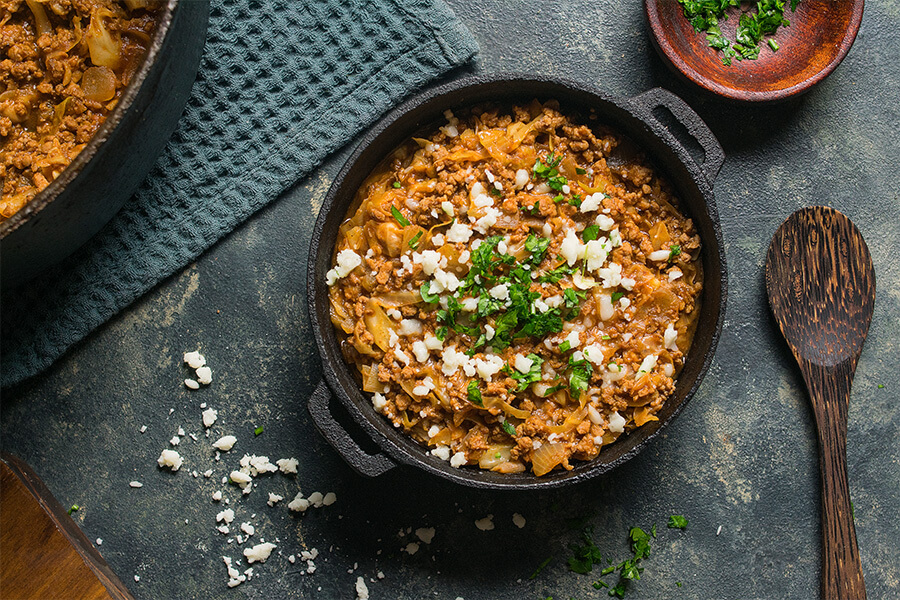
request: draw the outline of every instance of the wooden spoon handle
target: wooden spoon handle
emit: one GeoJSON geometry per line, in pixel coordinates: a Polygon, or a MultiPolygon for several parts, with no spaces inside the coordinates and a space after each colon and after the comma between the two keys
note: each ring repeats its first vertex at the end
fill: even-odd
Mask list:
{"type": "Polygon", "coordinates": [[[865,600],[866,594],[851,507],[846,458],[848,402],[854,365],[846,361],[831,367],[808,365],[803,370],[815,413],[820,451],[820,469],[822,484],[822,599],[827,600],[865,600]]]}

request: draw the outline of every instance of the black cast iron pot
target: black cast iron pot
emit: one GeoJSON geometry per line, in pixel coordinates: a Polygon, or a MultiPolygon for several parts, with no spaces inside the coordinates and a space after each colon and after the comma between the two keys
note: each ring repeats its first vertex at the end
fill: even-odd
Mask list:
{"type": "Polygon", "coordinates": [[[309,400],[309,410],[318,429],[356,471],[367,476],[377,476],[399,465],[410,465],[461,484],[485,489],[531,489],[556,487],[596,477],[633,457],[677,415],[695,393],[712,360],[724,319],[727,279],[723,243],[711,187],[724,159],[723,149],[701,119],[682,100],[664,89],[655,88],[633,98],[613,98],[582,84],[555,79],[509,75],[495,75],[463,79],[429,90],[391,112],[366,134],[336,178],[325,199],[314,230],[309,255],[307,292],[310,315],[322,362],[325,378],[309,400]],[[448,463],[426,453],[425,449],[375,411],[367,394],[363,394],[340,351],[338,339],[329,316],[329,304],[325,273],[331,268],[338,229],[360,184],[386,155],[419,130],[432,131],[445,122],[443,111],[485,101],[527,101],[556,99],[564,106],[586,112],[593,108],[599,120],[635,142],[675,187],[683,208],[693,220],[702,241],[701,256],[704,278],[699,324],[673,394],[657,415],[660,421],[650,422],[602,449],[594,461],[576,462],[572,471],[557,470],[539,478],[530,473],[506,475],[473,468],[453,468],[448,463]],[[679,139],[685,139],[704,155],[696,161],[679,139]]]}
{"type": "Polygon", "coordinates": [[[5,290],[36,276],[72,253],[106,224],[134,192],[151,168],[174,130],[189,97],[205,42],[209,7],[208,0],[165,0],[159,12],[159,22],[143,63],[96,134],[62,173],[14,216],[0,224],[0,280],[5,290]]]}

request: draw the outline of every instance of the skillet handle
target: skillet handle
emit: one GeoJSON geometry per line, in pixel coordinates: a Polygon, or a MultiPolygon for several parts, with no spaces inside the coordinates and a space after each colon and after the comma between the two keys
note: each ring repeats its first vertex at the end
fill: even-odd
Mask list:
{"type": "Polygon", "coordinates": [[[330,405],[333,397],[331,392],[323,379],[318,385],[308,402],[308,408],[315,426],[322,435],[350,466],[358,473],[367,477],[377,477],[396,467],[396,463],[383,453],[370,454],[363,450],[342,425],[336,420],[332,414],[330,405]]]}
{"type": "Polygon", "coordinates": [[[653,88],[631,99],[632,105],[641,112],[646,121],[660,136],[684,150],[685,146],[671,130],[654,115],[654,110],[660,107],[666,108],[677,121],[684,126],[688,133],[704,152],[703,162],[698,165],[711,189],[719,171],[724,164],[725,158],[723,149],[713,133],[695,111],[683,100],[674,94],[662,88],[653,88]]]}

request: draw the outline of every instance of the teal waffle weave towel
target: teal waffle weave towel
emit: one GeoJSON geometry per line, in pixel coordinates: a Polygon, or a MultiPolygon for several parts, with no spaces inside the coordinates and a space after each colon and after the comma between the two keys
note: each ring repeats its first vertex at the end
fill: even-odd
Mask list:
{"type": "Polygon", "coordinates": [[[206,46],[190,101],[169,144],[138,192],[102,231],[51,273],[3,296],[0,362],[3,388],[42,372],[66,350],[168,276],[186,266],[211,245],[313,170],[326,156],[340,148],[408,94],[470,60],[478,49],[475,40],[442,0],[212,0],[206,46]]]}

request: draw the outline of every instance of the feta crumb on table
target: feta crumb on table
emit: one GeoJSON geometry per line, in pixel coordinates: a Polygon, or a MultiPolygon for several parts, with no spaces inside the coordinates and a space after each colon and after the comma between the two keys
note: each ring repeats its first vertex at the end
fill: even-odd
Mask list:
{"type": "Polygon", "coordinates": [[[182,457],[174,450],[166,449],[162,451],[160,456],[157,460],[159,467],[169,467],[173,472],[179,470],[183,463],[182,457]]]}
{"type": "Polygon", "coordinates": [[[252,547],[244,549],[243,553],[246,558],[248,563],[261,562],[265,562],[269,557],[272,551],[276,546],[275,544],[268,542],[263,542],[252,547]]]}

